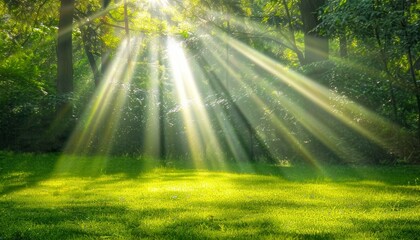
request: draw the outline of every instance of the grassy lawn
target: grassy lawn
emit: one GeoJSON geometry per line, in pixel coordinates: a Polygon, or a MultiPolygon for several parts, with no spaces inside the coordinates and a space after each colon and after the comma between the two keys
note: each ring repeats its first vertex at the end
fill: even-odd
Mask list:
{"type": "Polygon", "coordinates": [[[63,157],[51,155],[32,155],[0,153],[0,239],[417,239],[420,235],[420,166],[367,167],[331,166],[316,170],[306,166],[273,166],[262,164],[229,164],[222,170],[195,169],[175,163],[162,164],[152,160],[129,158],[89,158],[63,157]]]}

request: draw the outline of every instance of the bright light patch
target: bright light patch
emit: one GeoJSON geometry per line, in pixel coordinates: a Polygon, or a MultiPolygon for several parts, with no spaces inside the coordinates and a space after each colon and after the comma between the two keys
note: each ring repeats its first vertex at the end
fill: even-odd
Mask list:
{"type": "Polygon", "coordinates": [[[384,141],[384,138],[370,131],[368,127],[362,125],[357,122],[358,115],[362,115],[370,122],[369,126],[386,126],[387,129],[398,129],[396,126],[359,105],[350,101],[347,104],[343,105],[343,112],[334,111],[335,107],[341,104],[337,99],[341,99],[343,98],[333,93],[324,87],[305,77],[289,70],[280,64],[272,60],[268,57],[257,51],[236,40],[231,37],[229,45],[234,49],[264,69],[278,78],[278,80],[284,82],[303,95],[314,102],[320,107],[333,116],[351,128],[355,130],[364,136],[385,148],[392,148],[392,145],[384,141]]]}
{"type": "MultiPolygon", "coordinates": [[[[248,67],[243,64],[243,58],[242,60],[235,58],[229,58],[230,62],[228,63],[217,54],[217,51],[224,45],[213,41],[208,41],[207,44],[214,50],[206,57],[210,62],[214,62],[223,67],[228,73],[228,79],[223,81],[226,85],[235,86],[239,86],[252,89],[250,85],[249,80],[242,78],[237,69],[248,69],[248,67]],[[228,85],[227,81],[231,82],[228,85]]],[[[316,158],[309,150],[305,148],[305,144],[291,133],[291,130],[286,127],[282,120],[271,113],[270,118],[270,123],[286,140],[290,148],[293,148],[296,152],[301,154],[304,159],[309,163],[320,169],[320,165],[318,163],[316,158]]],[[[252,90],[249,94],[250,102],[246,105],[236,103],[240,112],[246,119],[250,123],[251,127],[256,128],[260,122],[260,118],[264,113],[264,109],[270,109],[271,107],[258,96],[252,90]],[[255,113],[259,111],[259,115],[255,113]]],[[[276,152],[275,154],[276,145],[267,141],[265,141],[266,146],[275,159],[276,152]]],[[[265,80],[261,78],[256,80],[260,81],[257,87],[270,89],[265,80]]],[[[216,76],[220,79],[227,78],[220,73],[216,76]]],[[[257,131],[257,135],[262,139],[267,139],[257,131]]],[[[252,72],[253,75],[261,75],[256,72],[252,72]]],[[[238,148],[238,145],[234,145],[230,148],[238,148]]],[[[281,158],[276,160],[282,160],[281,158]]]]}
{"type": "MultiPolygon", "coordinates": [[[[140,37],[130,39],[126,39],[122,42],[112,63],[107,70],[105,76],[97,90],[79,123],[66,146],[64,153],[69,155],[90,154],[106,156],[110,151],[113,145],[114,139],[114,134],[119,124],[122,110],[124,106],[134,70],[133,59],[136,59],[140,49],[140,37]]],[[[66,163],[66,157],[62,156],[56,167],[57,172],[69,170],[70,166],[66,163]]],[[[97,167],[102,167],[97,165],[96,160],[91,163],[97,167]]]]}
{"type": "MultiPolygon", "coordinates": [[[[163,138],[178,141],[186,141],[188,154],[198,167],[210,167],[224,168],[226,159],[231,153],[237,162],[254,161],[254,147],[266,150],[274,160],[285,160],[275,155],[282,151],[296,153],[296,158],[303,159],[321,171],[319,152],[301,136],[311,136],[306,139],[316,139],[322,145],[341,158],[364,158],[355,149],[345,144],[337,144],[342,137],[339,132],[305,106],[282,94],[278,86],[285,86],[323,112],[352,130],[385,148],[391,148],[391,144],[384,141],[384,136],[375,134],[370,127],[384,127],[398,131],[397,127],[357,104],[333,92],[310,79],[291,71],[285,66],[230,36],[212,29],[217,33],[202,39],[202,45],[210,49],[204,56],[192,57],[174,37],[168,37],[166,46],[161,46],[159,38],[152,40],[149,47],[149,75],[145,81],[148,87],[147,108],[145,112],[146,118],[144,129],[144,142],[142,154],[158,158],[163,156],[163,138]],[[175,122],[174,131],[181,130],[178,136],[164,135],[162,131],[166,125],[161,121],[166,113],[161,112],[164,104],[162,98],[164,89],[162,81],[165,77],[162,69],[168,64],[172,89],[176,99],[170,104],[176,104],[182,118],[182,123],[175,122]],[[293,123],[277,114],[275,107],[284,110],[293,117],[293,123]],[[216,94],[224,95],[213,104],[205,100],[206,94],[216,94]],[[366,121],[360,125],[358,116],[362,116],[366,121]],[[229,106],[227,111],[223,106],[227,101],[229,106]],[[293,130],[292,124],[299,126],[293,130]],[[346,104],[340,103],[344,99],[346,104]]],[[[141,45],[137,40],[123,41],[115,56],[113,61],[82,119],[73,134],[65,150],[65,154],[91,154],[106,155],[110,153],[114,143],[134,70],[133,59],[137,58],[141,45]]],[[[161,9],[169,5],[168,0],[145,0],[136,2],[150,8],[151,16],[170,19],[161,9]]],[[[236,19],[214,14],[223,21],[230,21],[243,27],[244,32],[262,33],[257,23],[242,24],[236,19]]],[[[72,168],[63,156],[57,167],[58,171],[72,168]]],[[[103,168],[108,161],[92,161],[91,168],[103,168]]],[[[169,142],[177,148],[181,149],[182,142],[169,142]]],[[[283,38],[288,33],[279,31],[283,38]]],[[[297,46],[283,45],[287,48],[292,48],[297,46]]],[[[207,34],[202,32],[196,36],[207,34]]]]}
{"type": "Polygon", "coordinates": [[[169,61],[173,80],[181,107],[184,122],[184,126],[188,141],[191,155],[195,163],[199,165],[205,160],[212,161],[208,163],[222,164],[225,158],[222,150],[215,135],[215,132],[211,124],[206,110],[202,100],[201,95],[196,85],[194,77],[191,70],[184,51],[180,43],[169,37],[167,46],[168,46],[169,61]]]}
{"type": "Polygon", "coordinates": [[[149,78],[150,86],[147,101],[148,108],[147,111],[146,125],[144,141],[145,143],[145,154],[148,156],[157,157],[161,156],[160,142],[161,140],[160,131],[163,126],[160,126],[160,118],[164,116],[160,116],[160,108],[163,107],[163,103],[160,103],[161,93],[160,88],[161,82],[161,78],[159,75],[159,64],[160,66],[159,57],[159,43],[160,39],[155,39],[151,43],[149,50],[149,60],[150,58],[149,67],[150,74],[149,78]]]}
{"type": "Polygon", "coordinates": [[[169,4],[168,0],[148,0],[152,7],[167,7],[169,4]]]}

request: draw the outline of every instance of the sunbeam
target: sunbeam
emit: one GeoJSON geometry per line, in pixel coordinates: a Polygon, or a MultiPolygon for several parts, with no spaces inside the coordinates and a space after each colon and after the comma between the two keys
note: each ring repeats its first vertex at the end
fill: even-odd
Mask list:
{"type": "MultiPolygon", "coordinates": [[[[214,62],[222,66],[228,72],[229,80],[221,81],[225,83],[231,81],[230,86],[236,86],[240,89],[244,88],[248,89],[252,89],[247,78],[242,78],[237,69],[249,69],[242,62],[235,57],[230,58],[231,63],[226,64],[225,60],[215,53],[223,44],[219,44],[212,41],[208,41],[207,44],[216,51],[211,51],[209,55],[206,56],[210,62],[214,62]]],[[[240,114],[246,118],[244,121],[249,122],[251,128],[255,128],[259,125],[260,117],[264,115],[264,110],[271,107],[252,91],[247,91],[247,95],[252,100],[246,105],[239,103],[235,103],[240,114]]],[[[285,125],[282,120],[270,113],[270,122],[288,142],[290,147],[294,148],[296,152],[300,154],[310,163],[319,167],[315,156],[307,150],[302,143],[302,140],[297,139],[285,125]]],[[[269,142],[265,141],[267,147],[273,156],[277,159],[275,151],[276,145],[269,142]]],[[[269,88],[262,77],[254,80],[259,81],[256,87],[265,88],[269,88]]],[[[222,79],[226,77],[220,71],[215,77],[218,79],[222,79]]],[[[257,131],[258,136],[264,139],[266,138],[257,131]]],[[[258,76],[258,73],[253,73],[258,76]]],[[[250,69],[245,71],[251,71],[250,69]]],[[[238,146],[232,146],[235,148],[238,146]]]]}
{"type": "Polygon", "coordinates": [[[417,239],[420,232],[420,32],[419,5],[414,1],[276,0],[103,0],[99,1],[53,0],[30,1],[0,0],[0,181],[0,239],[343,239],[417,239]]]}
{"type": "Polygon", "coordinates": [[[150,4],[154,7],[167,7],[169,4],[168,0],[148,0],[150,4]]]}
{"type": "MultiPolygon", "coordinates": [[[[134,66],[133,59],[136,59],[140,49],[141,37],[135,37],[130,40],[126,39],[122,42],[112,63],[105,74],[104,78],[81,119],[78,125],[72,134],[64,150],[64,154],[58,163],[56,168],[56,172],[67,171],[70,166],[66,163],[66,155],[77,155],[92,154],[101,156],[105,156],[111,151],[114,140],[114,134],[119,125],[122,110],[124,106],[134,70],[134,66]]],[[[101,169],[93,161],[94,168],[101,169]]]]}
{"type": "Polygon", "coordinates": [[[352,129],[353,129],[378,144],[387,149],[392,149],[392,144],[386,142],[384,138],[369,130],[373,127],[386,127],[386,129],[397,129],[399,128],[361,106],[351,101],[344,105],[340,104],[337,99],[343,99],[337,95],[328,90],[324,87],[305,77],[286,69],[285,67],[266,56],[238,41],[234,39],[230,39],[229,45],[233,48],[258,65],[275,76],[281,81],[285,83],[315,103],[320,107],[352,129]],[[367,126],[360,124],[356,119],[360,119],[359,115],[364,116],[369,122],[367,126]],[[342,105],[343,108],[342,112],[336,111],[334,106],[338,106],[342,105]]]}
{"type": "Polygon", "coordinates": [[[163,104],[159,101],[161,92],[159,88],[161,87],[161,77],[159,71],[160,67],[159,66],[159,51],[160,39],[155,39],[151,41],[151,45],[149,48],[149,59],[150,57],[149,66],[150,73],[149,80],[150,84],[148,97],[147,102],[148,107],[147,111],[145,135],[144,139],[145,147],[145,154],[148,156],[155,157],[157,158],[161,156],[161,139],[160,133],[162,126],[161,127],[159,118],[163,117],[159,115],[159,110],[163,104]]]}
{"type": "Polygon", "coordinates": [[[222,164],[225,158],[217,139],[214,134],[214,131],[209,119],[207,112],[201,98],[201,95],[196,85],[195,80],[183,49],[179,42],[172,38],[168,38],[168,47],[169,61],[173,79],[177,93],[184,121],[184,125],[188,139],[190,151],[194,162],[198,165],[202,164],[203,160],[207,160],[214,164],[222,164]]]}
{"type": "MultiPolygon", "coordinates": [[[[266,94],[277,100],[277,103],[282,106],[294,115],[298,121],[318,139],[336,153],[336,155],[343,159],[362,159],[363,157],[357,151],[352,148],[352,146],[338,145],[337,139],[340,137],[328,126],[315,116],[294,102],[283,94],[279,93],[276,91],[272,91],[273,86],[271,86],[264,78],[260,78],[256,87],[266,94]]],[[[303,150],[303,146],[296,138],[289,134],[290,129],[287,129],[279,118],[271,114],[270,117],[274,126],[280,130],[284,136],[288,136],[291,145],[296,147],[300,151],[304,151],[304,156],[313,162],[315,158],[307,151],[303,150]]],[[[253,101],[258,103],[260,109],[270,109],[270,107],[254,94],[252,96],[253,101]]],[[[235,74],[235,71],[231,67],[227,67],[230,74],[235,74]]],[[[246,68],[246,66],[242,65],[236,66],[240,69],[246,68]]],[[[242,85],[248,85],[246,80],[242,80],[242,85]]],[[[223,61],[215,55],[219,62],[223,61]]],[[[238,75],[233,79],[238,81],[238,75]]],[[[237,60],[235,65],[240,64],[237,60]]],[[[213,47],[217,47],[214,43],[213,47]]]]}
{"type": "Polygon", "coordinates": [[[292,50],[298,46],[287,38],[290,34],[286,31],[270,32],[274,29],[261,29],[261,25],[251,20],[241,21],[241,19],[207,10],[207,14],[217,18],[223,24],[227,23],[228,32],[224,32],[204,23],[205,28],[196,30],[197,41],[204,48],[192,55],[188,48],[189,41],[181,42],[175,36],[183,35],[172,31],[172,13],[157,10],[164,7],[172,7],[168,1],[157,0],[155,1],[139,1],[138,4],[148,4],[150,14],[157,19],[166,19],[166,25],[159,30],[166,33],[166,44],[162,44],[163,38],[151,35],[150,42],[141,44],[135,40],[124,41],[117,52],[114,60],[82,120],[67,145],[66,153],[90,153],[107,155],[111,152],[128,92],[134,68],[132,59],[136,59],[139,49],[148,45],[149,53],[147,57],[149,69],[143,86],[148,86],[141,91],[147,91],[144,126],[139,126],[143,139],[140,153],[157,159],[172,155],[172,149],[176,152],[185,151],[197,168],[211,166],[223,169],[226,161],[233,159],[239,163],[267,158],[271,163],[296,158],[303,160],[322,171],[321,162],[325,162],[325,158],[333,158],[351,162],[355,159],[364,159],[363,154],[346,142],[346,138],[338,128],[344,126],[387,150],[392,150],[392,143],[385,141],[386,137],[373,130],[382,127],[387,129],[385,134],[392,134],[401,129],[345,97],[335,93],[313,80],[294,72],[284,65],[239,40],[242,36],[230,32],[230,25],[253,34],[264,34],[285,39],[281,46],[292,50]],[[175,123],[166,121],[167,113],[164,96],[178,107],[168,111],[177,115],[175,123]],[[330,125],[330,119],[335,119],[341,124],[330,125]],[[327,149],[326,154],[319,153],[327,149]]]}

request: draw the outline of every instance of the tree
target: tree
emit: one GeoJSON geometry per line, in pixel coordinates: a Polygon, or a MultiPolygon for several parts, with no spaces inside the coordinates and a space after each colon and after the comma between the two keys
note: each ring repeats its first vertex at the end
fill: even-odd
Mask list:
{"type": "Polygon", "coordinates": [[[90,67],[92,71],[95,86],[99,85],[105,72],[105,68],[107,65],[107,57],[103,57],[109,55],[109,51],[106,47],[103,40],[105,36],[108,26],[105,26],[104,22],[106,22],[106,9],[110,1],[102,1],[102,5],[96,4],[89,1],[87,2],[80,3],[75,6],[75,13],[74,18],[80,22],[84,23],[79,26],[80,31],[80,35],[85,53],[90,67]],[[98,17],[91,17],[96,16],[98,17]]]}
{"type": "Polygon", "coordinates": [[[59,101],[56,106],[57,120],[64,122],[58,129],[55,129],[57,136],[60,140],[65,140],[62,138],[67,138],[65,133],[68,127],[68,124],[72,116],[72,105],[69,96],[73,91],[73,47],[72,40],[73,24],[74,6],[75,0],[61,0],[61,4],[59,14],[57,49],[57,93],[59,97],[59,101]]]}
{"type": "Polygon", "coordinates": [[[328,60],[329,45],[328,40],[325,36],[321,36],[319,31],[317,28],[320,23],[319,14],[321,7],[325,4],[326,0],[301,0],[299,7],[300,7],[301,15],[303,24],[305,51],[305,63],[308,64],[319,61],[328,60]]]}
{"type": "Polygon", "coordinates": [[[73,90],[73,67],[72,44],[73,16],[74,14],[74,0],[61,0],[60,12],[58,28],[57,58],[57,93],[60,95],[70,94],[73,90]]]}
{"type": "Polygon", "coordinates": [[[419,60],[420,38],[419,26],[420,22],[420,12],[419,5],[410,0],[398,1],[355,1],[333,0],[328,2],[322,17],[321,29],[333,39],[345,34],[352,37],[348,39],[357,47],[353,49],[348,49],[354,52],[352,57],[355,62],[363,61],[362,65],[367,67],[377,75],[381,75],[378,81],[382,90],[388,92],[388,97],[380,104],[390,109],[384,111],[392,120],[409,128],[416,128],[420,137],[420,92],[417,80],[419,75],[415,68],[415,62],[419,60]]]}

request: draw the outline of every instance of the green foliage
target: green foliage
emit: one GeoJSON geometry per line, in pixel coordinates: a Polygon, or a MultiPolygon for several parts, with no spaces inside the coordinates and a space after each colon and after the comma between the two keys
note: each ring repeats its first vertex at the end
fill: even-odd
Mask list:
{"type": "Polygon", "coordinates": [[[44,61],[48,62],[50,60],[41,57],[47,57],[47,55],[41,55],[39,59],[30,53],[19,52],[11,56],[0,64],[0,104],[2,111],[0,119],[0,130],[2,137],[0,144],[2,148],[8,148],[26,150],[39,150],[43,148],[38,143],[43,132],[48,128],[48,124],[54,110],[54,91],[51,85],[52,81],[48,75],[49,67],[44,68],[32,61],[44,61]],[[46,76],[47,79],[43,81],[35,80],[46,76]]]}
{"type": "Polygon", "coordinates": [[[417,1],[353,1],[335,0],[328,3],[322,16],[322,23],[319,27],[324,33],[332,38],[346,39],[349,53],[348,57],[338,65],[334,66],[332,70],[335,74],[321,77],[326,80],[330,76],[329,83],[334,82],[334,87],[356,101],[361,103],[395,122],[404,126],[410,131],[420,133],[420,109],[418,80],[420,76],[415,63],[420,59],[420,17],[417,1]]]}
{"type": "MultiPolygon", "coordinates": [[[[109,116],[121,115],[121,122],[116,126],[111,153],[128,154],[143,152],[145,143],[142,137],[147,127],[147,112],[153,108],[162,110],[156,119],[163,122],[164,128],[174,136],[166,143],[171,155],[182,155],[187,150],[186,133],[182,113],[182,105],[177,98],[168,68],[166,50],[159,50],[161,58],[156,70],[159,74],[161,97],[151,88],[148,49],[156,39],[176,36],[183,43],[191,61],[197,85],[217,139],[228,156],[232,155],[220,118],[232,127],[232,134],[237,135],[239,144],[250,154],[255,154],[255,158],[293,159],[300,162],[303,157],[302,148],[307,148],[323,161],[376,162],[396,161],[395,152],[386,152],[330,116],[328,112],[287,84],[279,83],[278,79],[225,45],[216,51],[207,45],[216,39],[223,39],[216,44],[227,44],[230,36],[285,66],[297,70],[302,63],[303,33],[298,0],[276,1],[214,1],[200,0],[180,1],[159,5],[166,1],[127,1],[130,36],[142,35],[141,50],[135,64],[137,69],[130,84],[115,84],[114,91],[126,88],[126,104],[117,110],[111,103],[109,116]],[[295,106],[333,129],[333,134],[323,134],[338,145],[356,149],[361,154],[353,157],[335,152],[301,121],[302,113],[287,106],[280,99],[295,106]],[[235,74],[226,74],[224,69],[205,58],[215,51],[232,68],[235,74]],[[222,82],[234,77],[236,74],[242,82],[223,90],[222,82]],[[273,123],[273,118],[279,118],[287,131],[281,131],[273,123]],[[300,146],[291,146],[288,136],[295,136],[300,146]],[[266,105],[262,107],[255,103],[256,97],[266,105]],[[149,99],[158,99],[151,104],[149,99]]],[[[56,68],[55,50],[59,6],[56,1],[8,1],[0,1],[0,78],[0,107],[3,113],[0,118],[0,131],[4,137],[0,147],[21,150],[56,150],[60,148],[43,140],[50,135],[57,104],[70,99],[74,106],[73,117],[82,127],[88,120],[82,117],[96,110],[91,105],[97,87],[94,82],[103,78],[106,72],[112,72],[106,60],[108,55],[111,62],[117,57],[119,46],[126,36],[123,2],[113,1],[108,5],[107,11],[103,11],[102,0],[77,1],[75,20],[77,28],[73,29],[75,92],[67,96],[55,96],[56,68]]],[[[331,60],[302,67],[302,72],[334,93],[338,104],[331,111],[341,112],[349,103],[357,103],[402,126],[410,133],[420,130],[418,126],[420,109],[417,102],[419,70],[417,66],[420,58],[419,7],[412,1],[355,1],[331,0],[321,14],[321,24],[316,30],[329,37],[333,44],[332,51],[338,51],[338,38],[346,38],[349,55],[343,60],[332,55],[331,60]],[[413,63],[414,78],[410,72],[413,63]]],[[[412,159],[413,143],[410,148],[400,147],[407,158],[412,159]]],[[[92,149],[99,149],[91,140],[92,149]]],[[[102,119],[104,126],[109,119],[102,119]]]]}
{"type": "Polygon", "coordinates": [[[384,75],[378,74],[378,70],[373,69],[377,59],[371,59],[365,56],[359,58],[353,57],[352,64],[346,61],[336,62],[329,61],[312,64],[302,68],[302,73],[310,76],[316,78],[318,82],[327,87],[334,95],[338,99],[331,99],[339,103],[334,107],[334,111],[345,111],[346,106],[350,104],[356,103],[380,115],[386,119],[391,119],[404,127],[399,133],[389,134],[395,126],[391,125],[387,126],[388,127],[371,125],[371,119],[365,114],[356,111],[348,115],[355,117],[351,120],[361,125],[370,125],[369,129],[372,133],[383,137],[383,141],[391,143],[395,146],[392,150],[387,152],[376,144],[367,140],[352,129],[341,125],[337,119],[329,118],[327,114],[325,120],[329,125],[334,127],[341,138],[336,140],[341,144],[353,147],[367,159],[371,159],[375,163],[389,163],[401,160],[398,155],[408,157],[411,162],[416,162],[419,154],[417,141],[414,137],[416,133],[416,119],[412,116],[416,114],[415,97],[411,95],[407,96],[406,91],[402,92],[399,91],[395,93],[395,99],[398,103],[398,111],[406,113],[399,115],[398,119],[394,119],[392,106],[389,104],[392,100],[389,94],[390,88],[389,81],[384,80],[384,75]]]}

